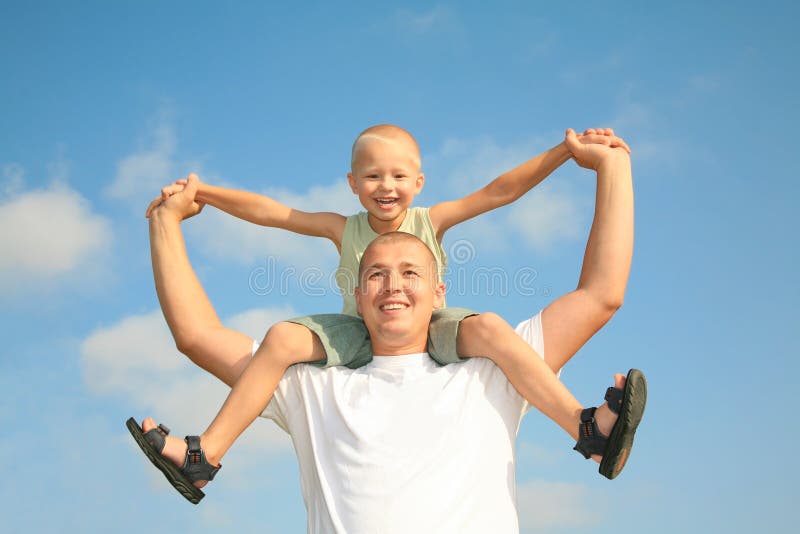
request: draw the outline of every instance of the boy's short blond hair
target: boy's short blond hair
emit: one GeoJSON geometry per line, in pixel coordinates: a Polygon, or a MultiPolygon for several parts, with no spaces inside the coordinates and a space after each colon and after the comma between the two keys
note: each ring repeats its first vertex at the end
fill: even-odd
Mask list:
{"type": "Polygon", "coordinates": [[[421,159],[419,147],[416,140],[410,132],[398,126],[390,124],[380,124],[368,128],[360,133],[353,144],[351,152],[351,170],[353,170],[357,150],[363,141],[373,140],[377,140],[385,142],[394,142],[401,141],[407,143],[411,149],[411,155],[412,159],[417,166],[421,168],[421,159]]]}

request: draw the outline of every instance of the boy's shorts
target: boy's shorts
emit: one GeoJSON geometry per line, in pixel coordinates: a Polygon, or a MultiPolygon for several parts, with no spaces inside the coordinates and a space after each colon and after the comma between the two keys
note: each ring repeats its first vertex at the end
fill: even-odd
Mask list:
{"type": "MultiPolygon", "coordinates": [[[[372,350],[368,331],[361,318],[343,314],[319,314],[290,319],[286,322],[298,324],[306,327],[316,334],[322,343],[327,355],[326,360],[308,363],[321,367],[344,366],[355,369],[364,366],[372,360],[372,350]]],[[[457,353],[456,342],[459,325],[462,319],[478,314],[466,308],[447,307],[433,312],[429,329],[428,344],[428,352],[431,358],[442,365],[464,361],[457,353]]]]}

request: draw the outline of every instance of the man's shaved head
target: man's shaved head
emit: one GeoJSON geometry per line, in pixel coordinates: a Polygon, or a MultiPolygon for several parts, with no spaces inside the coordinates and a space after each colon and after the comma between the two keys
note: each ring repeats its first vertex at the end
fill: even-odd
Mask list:
{"type": "Polygon", "coordinates": [[[351,170],[355,168],[355,163],[359,150],[365,143],[375,140],[390,143],[401,143],[408,147],[409,155],[419,168],[421,165],[421,158],[418,144],[414,137],[406,130],[398,126],[389,124],[382,124],[374,126],[368,128],[359,134],[352,146],[351,159],[351,170]]]}
{"type": "Polygon", "coordinates": [[[438,281],[438,264],[432,252],[428,246],[416,236],[409,233],[396,231],[379,235],[367,246],[360,260],[359,267],[359,286],[361,285],[363,273],[368,266],[371,260],[372,252],[376,247],[389,244],[406,247],[417,247],[425,250],[425,264],[430,265],[434,276],[434,281],[438,281]]]}

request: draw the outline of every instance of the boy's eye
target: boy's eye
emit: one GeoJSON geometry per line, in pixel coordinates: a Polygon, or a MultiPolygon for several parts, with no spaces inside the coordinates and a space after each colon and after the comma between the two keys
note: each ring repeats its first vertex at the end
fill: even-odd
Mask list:
{"type": "Polygon", "coordinates": [[[417,272],[413,270],[406,270],[404,273],[405,276],[419,276],[417,272]]]}
{"type": "Polygon", "coordinates": [[[376,272],[371,273],[368,275],[368,279],[375,279],[380,277],[384,274],[383,273],[379,271],[374,271],[376,272]]]}

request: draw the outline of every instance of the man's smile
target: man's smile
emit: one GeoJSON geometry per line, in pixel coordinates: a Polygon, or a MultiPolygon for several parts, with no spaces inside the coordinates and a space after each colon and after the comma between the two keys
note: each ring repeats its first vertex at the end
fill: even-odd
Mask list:
{"type": "Polygon", "coordinates": [[[388,311],[401,310],[405,309],[409,307],[409,303],[399,302],[389,302],[380,305],[379,308],[382,311],[388,311]]]}

